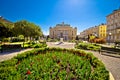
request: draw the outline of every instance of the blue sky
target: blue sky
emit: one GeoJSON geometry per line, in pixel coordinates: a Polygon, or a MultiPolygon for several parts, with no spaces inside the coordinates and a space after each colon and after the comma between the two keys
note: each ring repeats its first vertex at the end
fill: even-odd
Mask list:
{"type": "Polygon", "coordinates": [[[13,22],[15,22],[21,20],[27,20],[36,24],[40,26],[41,26],[42,30],[44,34],[49,34],[49,27],[52,26],[52,27],[59,23],[65,22],[65,23],[69,24],[74,27],[77,27],[78,29],[78,34],[82,31],[90,27],[92,27],[96,25],[98,25],[102,23],[106,23],[106,16],[111,13],[112,13],[112,11],[119,8],[120,6],[120,0],[0,0],[0,15],[9,20],[13,22]]]}

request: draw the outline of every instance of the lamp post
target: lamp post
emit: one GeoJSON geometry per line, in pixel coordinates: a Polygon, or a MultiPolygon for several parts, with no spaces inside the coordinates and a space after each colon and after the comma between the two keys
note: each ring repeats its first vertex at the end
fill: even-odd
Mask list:
{"type": "Polygon", "coordinates": [[[111,41],[110,38],[111,40],[111,34],[113,33],[109,33],[109,46],[111,41]]]}
{"type": "Polygon", "coordinates": [[[99,38],[98,37],[97,33],[94,33],[95,38],[99,38]]]}

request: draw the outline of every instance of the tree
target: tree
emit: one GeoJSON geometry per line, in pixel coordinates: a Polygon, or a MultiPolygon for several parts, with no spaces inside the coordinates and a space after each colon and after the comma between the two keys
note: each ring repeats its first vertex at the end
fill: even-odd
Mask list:
{"type": "Polygon", "coordinates": [[[90,42],[94,42],[95,36],[91,35],[89,39],[90,42]]]}
{"type": "Polygon", "coordinates": [[[19,21],[15,23],[14,22],[14,27],[13,31],[14,29],[14,33],[16,36],[23,35],[25,36],[23,37],[33,37],[42,36],[42,33],[41,28],[33,23],[31,23],[25,20],[21,20],[23,21],[19,21]]]}
{"type": "Polygon", "coordinates": [[[33,23],[29,23],[30,29],[31,27],[30,32],[31,30],[30,36],[33,37],[42,36],[43,34],[40,27],[36,25],[33,23]]]}
{"type": "Polygon", "coordinates": [[[48,34],[46,38],[48,40],[50,37],[48,34]]]}
{"type": "Polygon", "coordinates": [[[10,23],[0,22],[0,37],[3,37],[1,38],[5,37],[9,37],[13,36],[13,34],[12,30],[14,26],[12,23],[10,23]]]}
{"type": "Polygon", "coordinates": [[[79,40],[78,34],[76,37],[76,40],[79,40]]]}

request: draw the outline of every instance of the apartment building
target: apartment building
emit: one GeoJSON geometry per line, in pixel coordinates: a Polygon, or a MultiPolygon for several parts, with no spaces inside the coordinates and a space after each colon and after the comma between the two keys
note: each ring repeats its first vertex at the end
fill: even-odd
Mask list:
{"type": "Polygon", "coordinates": [[[92,27],[89,28],[80,33],[80,38],[85,39],[89,37],[87,36],[93,35],[99,38],[107,39],[106,38],[106,31],[107,27],[106,24],[100,24],[100,25],[92,27]]]}
{"type": "Polygon", "coordinates": [[[109,42],[110,41],[111,42],[120,41],[120,8],[118,9],[113,11],[111,14],[107,15],[106,19],[107,17],[107,41],[109,42]]]}

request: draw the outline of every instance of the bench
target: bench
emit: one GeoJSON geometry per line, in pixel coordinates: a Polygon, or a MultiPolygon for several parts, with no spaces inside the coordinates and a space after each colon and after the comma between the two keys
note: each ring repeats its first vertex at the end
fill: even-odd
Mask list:
{"type": "Polygon", "coordinates": [[[21,44],[3,44],[5,45],[1,45],[1,50],[0,48],[1,53],[4,51],[13,50],[17,49],[21,49],[21,44]]]}
{"type": "Polygon", "coordinates": [[[116,45],[113,47],[118,48],[120,49],[120,45],[116,45]]]}
{"type": "Polygon", "coordinates": [[[113,47],[117,48],[120,48],[120,42],[115,42],[114,44],[116,45],[113,47]]]}
{"type": "Polygon", "coordinates": [[[119,54],[120,56],[120,49],[108,47],[104,47],[102,46],[100,51],[101,55],[103,52],[114,54],[119,54]]]}

